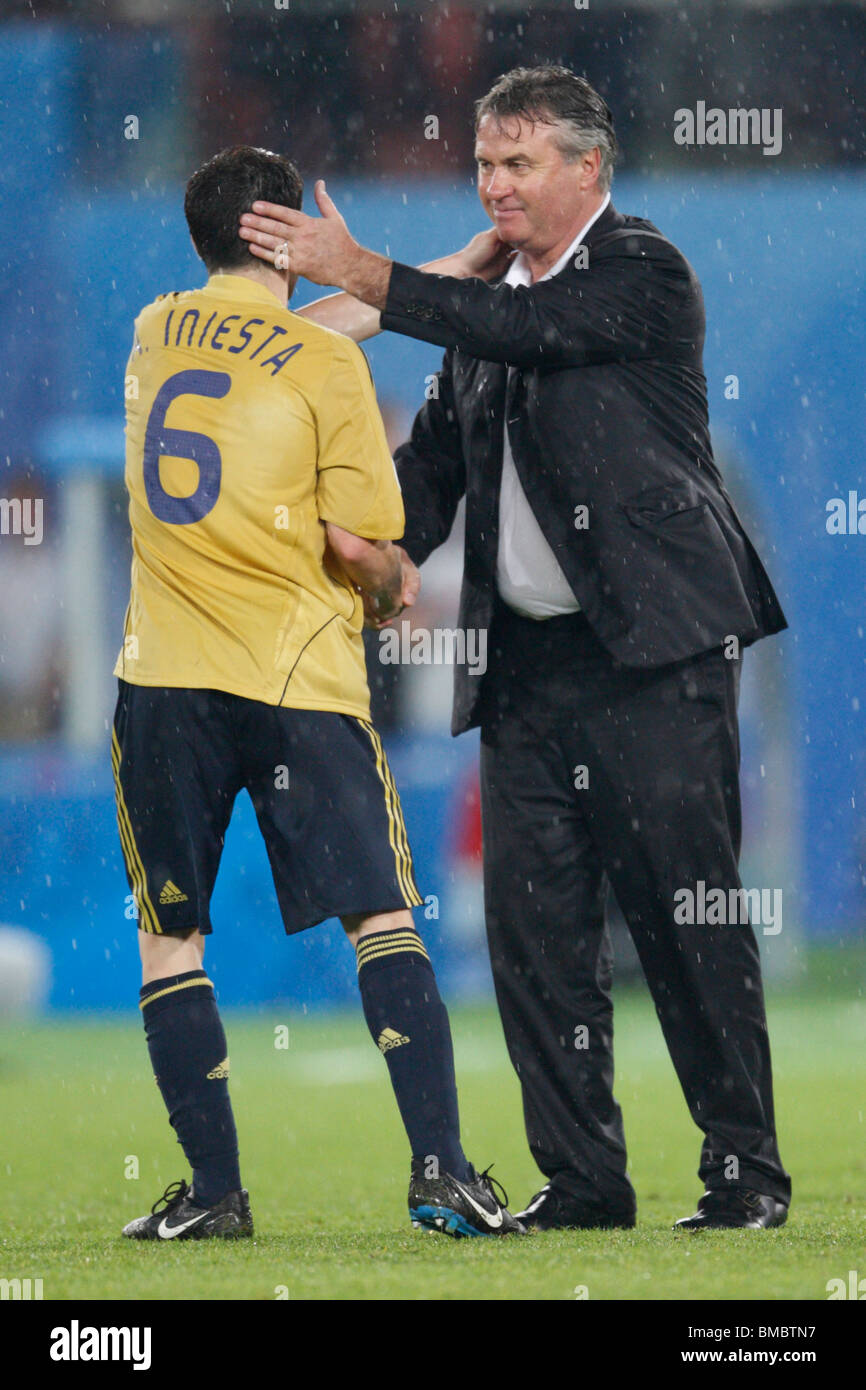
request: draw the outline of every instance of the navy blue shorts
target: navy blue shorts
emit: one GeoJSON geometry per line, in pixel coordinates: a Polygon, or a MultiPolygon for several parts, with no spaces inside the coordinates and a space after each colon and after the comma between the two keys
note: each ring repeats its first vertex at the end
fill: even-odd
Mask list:
{"type": "Polygon", "coordinates": [[[157,934],[194,929],[211,934],[210,902],[235,797],[244,787],[250,795],[267,850],[286,933],[293,934],[333,916],[389,912],[421,904],[398,795],[379,735],[368,721],[336,713],[279,707],[214,690],[136,686],[121,680],[111,743],[119,828],[129,885],[138,906],[140,929],[157,934]]]}

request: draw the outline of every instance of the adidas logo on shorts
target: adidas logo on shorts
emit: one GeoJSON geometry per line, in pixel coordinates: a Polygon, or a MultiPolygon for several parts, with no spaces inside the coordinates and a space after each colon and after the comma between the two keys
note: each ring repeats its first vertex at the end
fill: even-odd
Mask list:
{"type": "Polygon", "coordinates": [[[173,881],[169,879],[164,885],[159,896],[159,904],[164,905],[173,904],[188,901],[188,895],[182,892],[173,881]]]}
{"type": "Polygon", "coordinates": [[[207,1079],[228,1079],[230,1072],[230,1067],[229,1058],[227,1057],[211,1071],[207,1073],[207,1079]]]}

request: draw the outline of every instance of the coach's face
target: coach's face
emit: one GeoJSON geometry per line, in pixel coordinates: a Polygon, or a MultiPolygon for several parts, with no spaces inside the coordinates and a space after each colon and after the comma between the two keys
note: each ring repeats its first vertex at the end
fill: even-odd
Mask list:
{"type": "Polygon", "coordinates": [[[478,127],[475,148],[480,199],[502,240],[531,257],[542,257],[563,243],[567,246],[601,201],[598,183],[599,154],[597,150],[567,162],[555,144],[556,131],[550,124],[534,123],[515,118],[502,121],[486,115],[478,127]]]}

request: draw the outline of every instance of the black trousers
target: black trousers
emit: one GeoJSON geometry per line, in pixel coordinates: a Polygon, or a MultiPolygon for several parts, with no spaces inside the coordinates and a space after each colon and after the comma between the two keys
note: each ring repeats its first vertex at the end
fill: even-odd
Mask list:
{"type": "Polygon", "coordinates": [[[613,1095],[613,1025],[610,942],[603,918],[606,875],[629,926],[691,1115],[704,1134],[699,1173],[708,1189],[735,1183],[789,1202],[791,1181],[781,1165],[775,1134],[770,1055],[757,942],[748,920],[718,925],[680,923],[684,890],[737,889],[740,834],[738,699],[739,661],[727,660],[720,649],[656,670],[628,668],[608,655],[581,613],[535,623],[500,605],[492,628],[483,696],[481,773],[486,921],[495,987],[510,1057],[521,1081],[528,1143],[541,1170],[564,1195],[612,1211],[634,1210],[621,1113],[613,1095]]]}

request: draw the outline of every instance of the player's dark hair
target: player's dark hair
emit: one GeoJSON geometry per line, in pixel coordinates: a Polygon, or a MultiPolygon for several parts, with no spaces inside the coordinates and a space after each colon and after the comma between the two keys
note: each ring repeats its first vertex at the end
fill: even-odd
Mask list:
{"type": "Polygon", "coordinates": [[[249,250],[249,245],[239,235],[240,216],[258,199],[298,210],[302,205],[303,181],[295,165],[284,156],[256,147],[240,145],[225,149],[203,164],[192,176],[187,184],[184,207],[186,218],[195,248],[210,273],[253,263],[262,264],[249,250]]]}
{"type": "Polygon", "coordinates": [[[564,157],[571,161],[596,146],[600,149],[601,163],[598,184],[603,191],[609,188],[612,172],[618,153],[612,114],[604,100],[588,81],[562,66],[550,64],[533,68],[517,67],[501,75],[487,94],[475,103],[475,128],[487,115],[498,119],[516,117],[535,123],[556,124],[559,128],[557,144],[564,157]]]}

